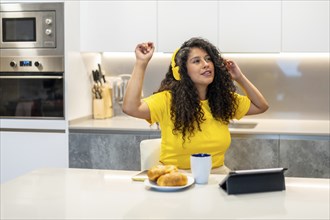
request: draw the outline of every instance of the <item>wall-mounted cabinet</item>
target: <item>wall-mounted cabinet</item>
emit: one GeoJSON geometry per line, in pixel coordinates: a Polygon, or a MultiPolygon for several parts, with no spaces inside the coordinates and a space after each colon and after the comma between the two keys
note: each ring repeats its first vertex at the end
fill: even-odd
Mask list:
{"type": "Polygon", "coordinates": [[[329,38],[330,40],[329,31],[330,24],[329,21],[329,10],[330,6],[329,0],[321,1],[289,1],[283,0],[282,5],[282,52],[329,52],[329,38]]]}
{"type": "Polygon", "coordinates": [[[281,38],[281,1],[219,1],[219,21],[218,25],[219,29],[219,35],[218,46],[222,52],[280,52],[281,38]]]}
{"type": "Polygon", "coordinates": [[[193,37],[202,37],[207,39],[214,44],[217,45],[217,16],[218,18],[217,7],[218,3],[215,1],[158,1],[158,51],[165,52],[171,52],[180,47],[183,42],[193,37]]]}
{"type": "Polygon", "coordinates": [[[171,52],[189,38],[196,36],[203,37],[218,46],[222,52],[245,53],[309,52],[329,52],[329,0],[314,1],[310,0],[303,1],[279,0],[255,1],[249,0],[232,1],[226,0],[210,1],[189,1],[185,0],[177,1],[164,1],[160,0],[146,1],[109,1],[81,1],[81,51],[89,51],[132,52],[138,43],[148,41],[155,42],[158,52],[171,52]]]}
{"type": "Polygon", "coordinates": [[[114,51],[122,52],[133,51],[137,44],[141,42],[150,41],[156,42],[156,29],[157,25],[156,6],[156,1],[81,1],[81,20],[80,24],[81,28],[81,51],[114,51]]]}

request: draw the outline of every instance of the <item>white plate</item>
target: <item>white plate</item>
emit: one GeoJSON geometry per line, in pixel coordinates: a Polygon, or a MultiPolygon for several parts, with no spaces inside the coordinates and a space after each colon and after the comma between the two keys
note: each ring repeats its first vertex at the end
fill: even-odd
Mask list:
{"type": "Polygon", "coordinates": [[[150,181],[147,178],[144,182],[145,186],[147,186],[154,189],[161,191],[174,191],[186,188],[194,184],[194,178],[189,176],[187,176],[188,180],[187,184],[183,186],[160,186],[155,183],[157,182],[150,181]]]}

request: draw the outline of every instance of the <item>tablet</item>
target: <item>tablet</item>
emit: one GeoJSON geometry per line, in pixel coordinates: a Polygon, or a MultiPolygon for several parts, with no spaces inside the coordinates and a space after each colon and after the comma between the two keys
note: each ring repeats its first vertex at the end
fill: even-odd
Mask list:
{"type": "Polygon", "coordinates": [[[268,168],[264,169],[240,170],[232,171],[224,178],[224,180],[219,183],[219,186],[229,194],[253,193],[256,192],[279,191],[285,190],[285,183],[284,172],[288,168],[268,168]]]}

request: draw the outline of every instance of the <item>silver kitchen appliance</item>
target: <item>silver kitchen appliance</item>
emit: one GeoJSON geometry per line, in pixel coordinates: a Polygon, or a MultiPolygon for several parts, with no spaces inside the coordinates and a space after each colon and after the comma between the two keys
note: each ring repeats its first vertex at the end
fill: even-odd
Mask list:
{"type": "Polygon", "coordinates": [[[6,55],[18,55],[14,53],[18,49],[31,49],[27,51],[32,52],[35,48],[37,53],[33,55],[50,55],[49,52],[53,55],[62,55],[64,51],[64,7],[63,3],[0,3],[0,18],[1,22],[0,31],[0,48],[6,55]]]}
{"type": "Polygon", "coordinates": [[[0,3],[0,17],[1,21],[0,32],[0,47],[1,51],[0,64],[0,118],[8,118],[41,119],[48,118],[63,119],[64,117],[64,55],[64,3],[33,3],[0,3]]]}

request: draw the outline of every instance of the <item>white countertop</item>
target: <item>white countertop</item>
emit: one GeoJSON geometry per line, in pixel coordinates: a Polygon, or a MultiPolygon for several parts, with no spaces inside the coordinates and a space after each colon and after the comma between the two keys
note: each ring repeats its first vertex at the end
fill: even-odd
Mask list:
{"type": "MultiPolygon", "coordinates": [[[[230,130],[232,134],[275,134],[298,135],[314,135],[329,136],[330,132],[330,124],[329,120],[290,120],[268,119],[245,119],[245,118],[238,121],[236,119],[233,124],[243,125],[256,124],[255,128],[235,128],[231,127],[230,130]]],[[[92,119],[78,120],[75,122],[70,122],[69,129],[94,130],[109,130],[132,131],[157,131],[158,129],[156,125],[149,126],[148,122],[144,120],[135,118],[128,116],[118,116],[108,119],[92,119]]]]}
{"type": "Polygon", "coordinates": [[[96,219],[100,218],[109,219],[232,219],[330,219],[329,208],[329,188],[330,183],[329,179],[298,178],[286,178],[286,191],[234,195],[228,195],[217,185],[226,176],[220,175],[211,175],[207,185],[194,185],[181,191],[169,192],[163,192],[152,190],[141,182],[132,181],[130,177],[138,172],[135,171],[96,170],[82,169],[39,169],[1,185],[1,219],[96,219]]]}

